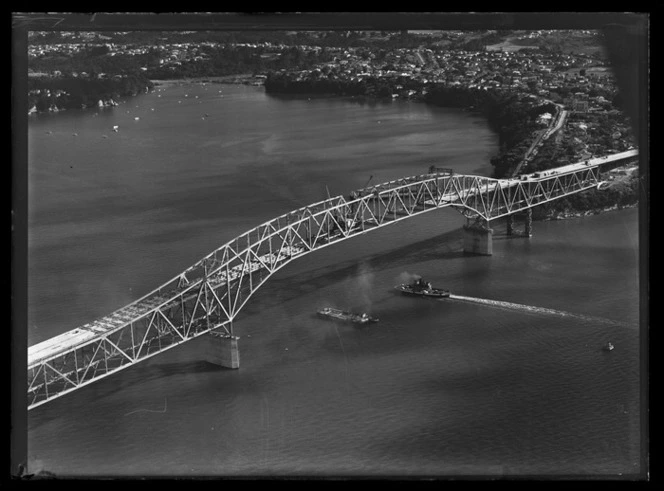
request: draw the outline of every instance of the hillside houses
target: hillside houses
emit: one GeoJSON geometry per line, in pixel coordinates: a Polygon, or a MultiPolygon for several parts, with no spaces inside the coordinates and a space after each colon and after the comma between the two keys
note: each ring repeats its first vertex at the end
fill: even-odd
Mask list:
{"type": "MultiPolygon", "coordinates": [[[[385,49],[378,47],[327,47],[305,44],[289,45],[269,42],[251,43],[184,42],[141,45],[111,42],[98,36],[63,36],[63,42],[43,45],[29,44],[29,59],[36,59],[54,54],[65,55],[77,53],[84,49],[100,49],[104,56],[151,56],[149,63],[141,61],[139,70],[149,75],[151,68],[169,68],[173,70],[186,64],[206,64],[211,58],[227,49],[255,50],[261,60],[275,60],[295,50],[308,60],[324,59],[321,63],[315,63],[290,75],[297,80],[325,77],[338,80],[360,81],[369,78],[391,80],[409,80],[420,85],[419,89],[409,88],[402,96],[416,99],[424,95],[424,86],[430,84],[443,84],[480,90],[500,90],[531,96],[534,100],[546,98],[562,104],[570,110],[585,113],[612,110],[612,101],[617,91],[615,79],[605,67],[605,61],[596,56],[529,49],[510,51],[495,50],[487,51],[451,50],[435,47],[385,49]]],[[[548,31],[533,31],[523,35],[533,38],[549,36],[548,31]]],[[[107,75],[97,74],[101,79],[107,75]]],[[[59,76],[54,72],[49,76],[59,76]]]]}

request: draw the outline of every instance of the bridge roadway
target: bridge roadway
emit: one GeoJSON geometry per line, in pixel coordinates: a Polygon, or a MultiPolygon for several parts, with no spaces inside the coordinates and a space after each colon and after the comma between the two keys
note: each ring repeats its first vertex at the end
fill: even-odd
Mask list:
{"type": "Polygon", "coordinates": [[[468,218],[480,218],[488,222],[601,184],[600,168],[604,172],[638,157],[638,150],[632,150],[510,179],[494,179],[477,176],[429,174],[399,179],[356,191],[349,199],[339,196],[307,206],[271,220],[230,241],[154,291],[111,314],[49,339],[28,348],[28,392],[30,409],[208,332],[220,332],[226,337],[233,338],[233,319],[253,294],[271,275],[297,257],[348,238],[420,213],[448,206],[454,207],[468,218]]]}
{"type": "Polygon", "coordinates": [[[548,128],[540,131],[526,152],[523,159],[518,164],[511,175],[514,176],[519,175],[523,166],[530,162],[536,153],[538,148],[552,135],[560,129],[564,123],[568,115],[569,111],[563,109],[563,106],[556,104],[556,119],[552,121],[548,128]]]}

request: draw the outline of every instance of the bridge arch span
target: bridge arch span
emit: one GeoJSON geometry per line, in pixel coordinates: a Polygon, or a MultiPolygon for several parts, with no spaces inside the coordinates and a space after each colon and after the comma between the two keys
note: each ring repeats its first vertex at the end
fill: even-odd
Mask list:
{"type": "Polygon", "coordinates": [[[107,316],[30,347],[28,351],[28,408],[33,408],[208,332],[215,331],[233,337],[233,321],[255,292],[275,273],[295,259],[338,242],[417,215],[449,206],[458,209],[466,216],[489,221],[596,186],[600,181],[600,166],[635,155],[619,155],[609,159],[597,159],[592,165],[581,163],[551,171],[541,176],[531,175],[517,179],[495,179],[478,176],[433,173],[399,179],[356,191],[348,198],[338,196],[289,212],[262,224],[229,241],[156,289],[128,305],[107,316]]]}

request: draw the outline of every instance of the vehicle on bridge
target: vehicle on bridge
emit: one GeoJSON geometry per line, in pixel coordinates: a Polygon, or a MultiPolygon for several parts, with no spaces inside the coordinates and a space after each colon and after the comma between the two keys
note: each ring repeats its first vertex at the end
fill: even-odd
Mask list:
{"type": "Polygon", "coordinates": [[[423,297],[446,298],[450,296],[450,292],[451,291],[432,287],[431,283],[425,281],[421,278],[410,284],[402,284],[394,287],[398,290],[407,295],[419,296],[423,297]]]}
{"type": "Polygon", "coordinates": [[[330,307],[325,307],[316,313],[321,317],[322,317],[345,322],[350,322],[356,324],[362,324],[375,323],[379,321],[379,318],[371,317],[367,313],[357,314],[342,310],[330,307]]]}
{"type": "Polygon", "coordinates": [[[555,170],[549,170],[545,171],[542,171],[532,174],[532,177],[536,178],[540,178],[549,177],[557,174],[558,172],[555,170]]]}
{"type": "Polygon", "coordinates": [[[438,167],[434,165],[433,165],[429,167],[428,173],[431,174],[436,174],[446,176],[450,176],[454,175],[454,170],[450,168],[446,168],[438,167]]]}

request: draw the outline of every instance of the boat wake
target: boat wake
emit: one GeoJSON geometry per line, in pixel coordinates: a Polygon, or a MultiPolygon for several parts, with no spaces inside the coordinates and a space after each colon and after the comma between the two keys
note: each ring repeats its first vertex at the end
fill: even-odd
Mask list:
{"type": "Polygon", "coordinates": [[[574,313],[570,312],[547,308],[502,301],[480,298],[457,295],[451,294],[448,299],[481,304],[503,309],[514,310],[536,314],[552,315],[562,317],[572,318],[591,322],[607,324],[622,327],[630,327],[630,324],[601,317],[574,313]]]}
{"type": "Polygon", "coordinates": [[[167,410],[167,401],[165,397],[164,403],[164,407],[162,410],[144,409],[138,409],[127,413],[123,416],[127,416],[135,413],[142,412],[161,413],[165,413],[167,410]]]}

